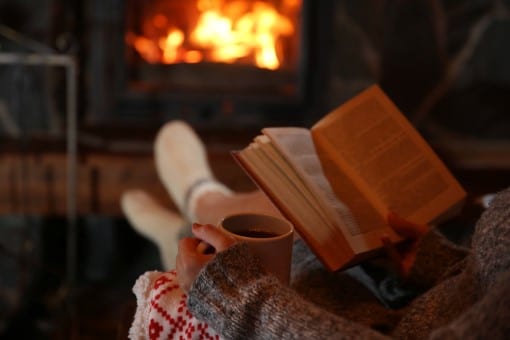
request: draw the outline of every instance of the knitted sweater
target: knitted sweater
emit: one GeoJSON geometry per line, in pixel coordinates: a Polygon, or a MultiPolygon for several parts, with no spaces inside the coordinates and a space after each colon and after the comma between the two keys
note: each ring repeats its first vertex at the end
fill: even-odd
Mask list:
{"type": "Polygon", "coordinates": [[[418,282],[425,291],[406,306],[398,310],[389,309],[365,286],[352,275],[355,270],[331,273],[326,271],[303,243],[294,247],[292,287],[282,286],[275,278],[265,273],[255,258],[249,255],[246,247],[240,244],[218,254],[201,272],[189,291],[187,303],[190,310],[196,317],[206,322],[225,338],[240,339],[363,339],[393,338],[412,339],[432,338],[437,339],[501,339],[510,337],[510,232],[510,188],[498,194],[477,223],[473,237],[472,250],[468,253],[448,242],[437,233],[429,233],[422,242],[411,276],[414,283],[418,282]]]}

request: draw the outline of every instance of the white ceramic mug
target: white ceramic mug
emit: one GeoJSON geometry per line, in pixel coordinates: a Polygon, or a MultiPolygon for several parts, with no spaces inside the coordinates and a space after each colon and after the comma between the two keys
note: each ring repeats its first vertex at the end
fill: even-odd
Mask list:
{"type": "Polygon", "coordinates": [[[292,224],[288,221],[277,217],[255,213],[241,213],[224,217],[217,226],[241,242],[247,243],[250,249],[260,260],[263,267],[269,272],[275,275],[283,284],[288,284],[290,280],[290,274],[294,229],[292,224]]]}

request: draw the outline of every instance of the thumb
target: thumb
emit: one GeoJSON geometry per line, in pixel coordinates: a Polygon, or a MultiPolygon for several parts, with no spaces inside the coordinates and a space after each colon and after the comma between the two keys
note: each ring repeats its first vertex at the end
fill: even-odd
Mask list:
{"type": "Polygon", "coordinates": [[[215,226],[210,224],[204,224],[194,223],[192,226],[192,232],[196,237],[214,248],[218,252],[225,250],[237,242],[235,238],[223,232],[222,230],[215,226]]]}

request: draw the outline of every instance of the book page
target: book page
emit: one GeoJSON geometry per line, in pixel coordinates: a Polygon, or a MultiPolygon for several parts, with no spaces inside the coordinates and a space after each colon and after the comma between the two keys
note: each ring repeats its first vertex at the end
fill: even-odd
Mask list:
{"type": "Polygon", "coordinates": [[[274,146],[289,162],[294,172],[298,174],[306,184],[311,195],[316,198],[321,209],[328,217],[331,221],[335,221],[339,228],[342,228],[346,236],[355,235],[361,233],[360,226],[354,218],[349,209],[344,203],[337,198],[323,172],[322,167],[316,153],[312,138],[309,130],[304,128],[266,128],[261,131],[270,138],[274,146]]]}
{"type": "Polygon", "coordinates": [[[341,230],[330,224],[324,216],[317,212],[314,203],[309,201],[314,197],[302,194],[307,191],[304,185],[286,166],[286,161],[280,156],[275,156],[270,150],[272,146],[263,142],[259,137],[256,142],[251,144],[246,148],[233,154],[247,172],[257,184],[279,208],[282,213],[292,222],[309,245],[327,266],[331,270],[335,270],[344,265],[346,260],[351,259],[353,255],[351,247],[341,247],[345,240],[341,230]]]}
{"type": "MultiPolygon", "coordinates": [[[[269,167],[273,168],[273,172],[277,172],[284,177],[289,186],[293,187],[296,191],[308,205],[320,219],[322,223],[328,225],[331,230],[335,228],[335,224],[331,221],[330,217],[326,214],[317,196],[310,189],[306,179],[300,176],[295,171],[292,166],[273,144],[268,136],[264,135],[260,135],[255,138],[256,146],[252,146],[257,152],[259,157],[264,159],[265,164],[269,167]]],[[[300,156],[306,158],[306,153],[300,156]]]]}
{"type": "Polygon", "coordinates": [[[372,87],[346,104],[343,105],[313,127],[315,141],[327,154],[331,154],[333,146],[337,146],[334,151],[336,155],[332,161],[333,166],[339,166],[353,174],[349,177],[361,188],[383,217],[391,210],[418,223],[430,223],[465,197],[465,193],[443,164],[413,127],[378,87],[372,87]]]}

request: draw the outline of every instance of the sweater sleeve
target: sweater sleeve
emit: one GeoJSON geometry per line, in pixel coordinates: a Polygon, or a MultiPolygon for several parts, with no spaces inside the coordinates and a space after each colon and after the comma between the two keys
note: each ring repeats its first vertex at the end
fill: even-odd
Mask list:
{"type": "Polygon", "coordinates": [[[456,267],[455,265],[465,258],[470,251],[466,248],[458,246],[449,240],[434,227],[430,232],[427,233],[419,243],[415,261],[410,271],[405,283],[420,290],[425,290],[432,287],[446,277],[451,270],[456,267]]]}
{"type": "Polygon", "coordinates": [[[510,317],[510,270],[498,275],[488,292],[477,302],[455,320],[443,327],[436,329],[430,336],[431,339],[451,340],[456,339],[507,339],[510,332],[510,324],[508,321],[510,317]]]}
{"type": "Polygon", "coordinates": [[[473,239],[473,253],[477,270],[477,275],[481,288],[485,291],[491,287],[499,274],[510,270],[510,186],[496,195],[490,204],[489,208],[483,213],[475,228],[473,239]]]}
{"type": "Polygon", "coordinates": [[[245,245],[240,244],[233,247],[219,254],[203,269],[194,283],[188,295],[188,306],[191,312],[199,319],[205,321],[225,338],[248,339],[266,339],[270,338],[287,339],[305,338],[316,339],[347,339],[351,338],[378,339],[385,337],[380,333],[327,312],[300,297],[296,292],[289,288],[280,284],[278,280],[272,276],[265,273],[255,258],[249,254],[245,245]]]}
{"type": "MultiPolygon", "coordinates": [[[[471,251],[476,264],[481,287],[486,290],[492,285],[492,281],[501,273],[510,269],[510,222],[510,186],[496,195],[487,210],[483,212],[475,227],[471,251]]],[[[448,240],[438,230],[431,230],[421,242],[415,263],[409,276],[409,282],[421,288],[429,288],[454,272],[457,265],[468,253],[467,249],[457,246],[448,240]]]]}

